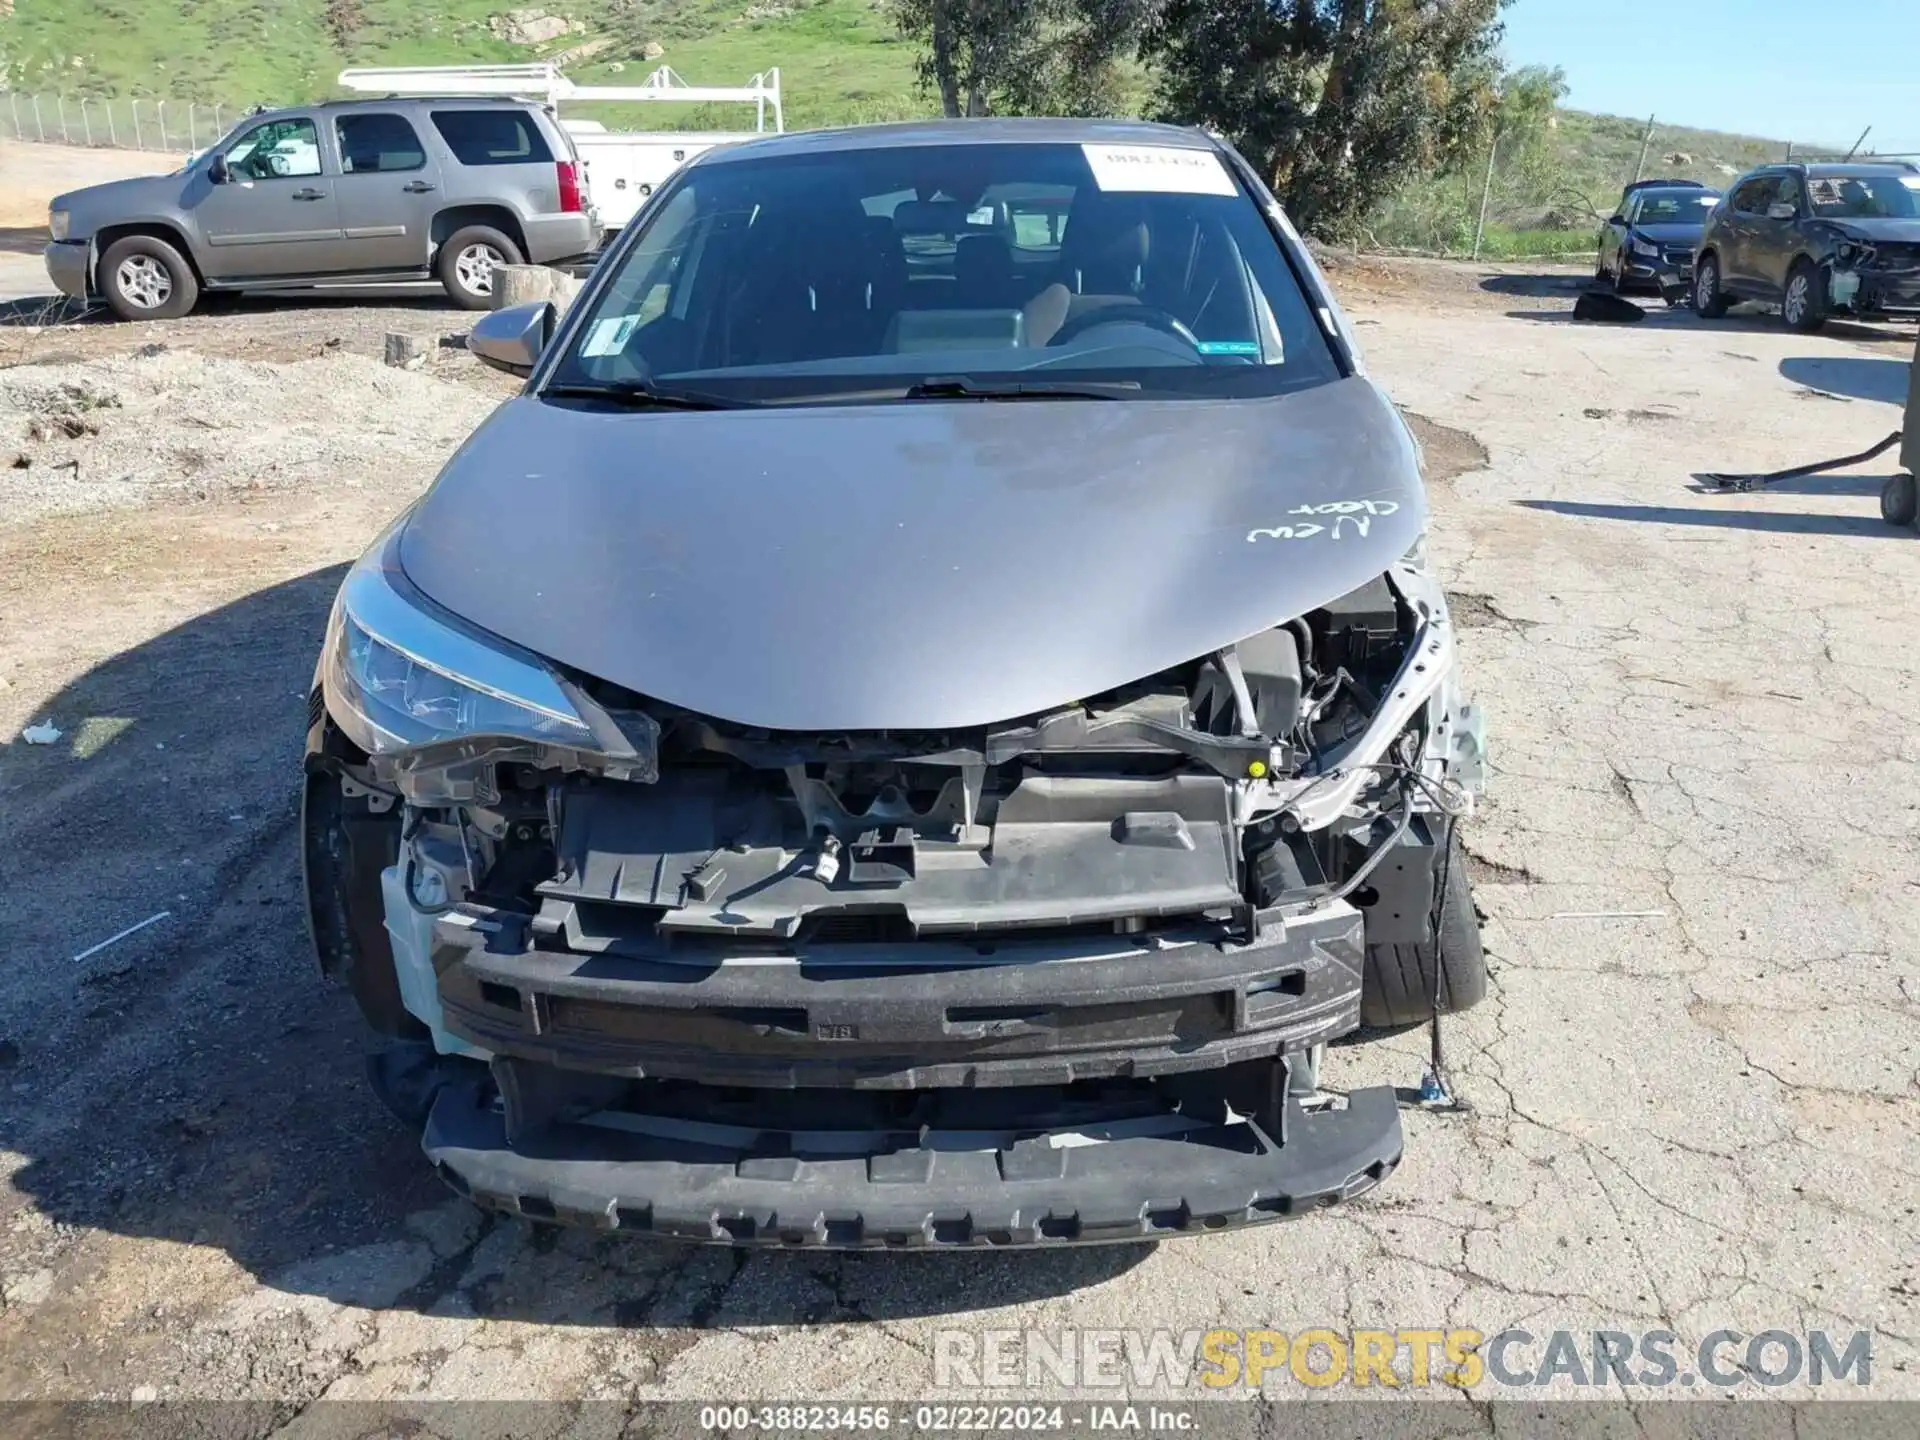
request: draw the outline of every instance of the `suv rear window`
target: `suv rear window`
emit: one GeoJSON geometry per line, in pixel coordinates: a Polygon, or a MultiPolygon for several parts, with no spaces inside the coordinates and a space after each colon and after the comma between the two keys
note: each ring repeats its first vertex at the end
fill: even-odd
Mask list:
{"type": "Polygon", "coordinates": [[[432,122],[460,164],[474,166],[551,162],[553,156],[548,144],[531,117],[525,112],[507,109],[432,110],[432,122]]]}

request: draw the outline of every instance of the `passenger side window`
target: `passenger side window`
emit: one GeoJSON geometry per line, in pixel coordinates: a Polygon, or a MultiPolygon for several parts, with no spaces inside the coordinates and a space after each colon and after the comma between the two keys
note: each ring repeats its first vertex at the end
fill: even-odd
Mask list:
{"type": "Polygon", "coordinates": [[[427,156],[411,123],[396,113],[342,114],[335,122],[343,172],[351,174],[412,171],[424,168],[427,156]]]}
{"type": "Polygon", "coordinates": [[[1800,207],[1802,199],[1802,185],[1797,175],[1789,174],[1782,177],[1776,194],[1772,203],[1783,203],[1795,205],[1797,211],[1800,207]]]}
{"type": "Polygon", "coordinates": [[[291,118],[264,122],[245,133],[225,154],[229,172],[242,179],[262,180],[319,176],[322,172],[316,125],[308,118],[291,118]]]}
{"type": "Polygon", "coordinates": [[[1750,215],[1764,215],[1778,190],[1779,177],[1769,175],[1757,177],[1742,184],[1735,193],[1734,208],[1739,212],[1750,215]]]}
{"type": "Polygon", "coordinates": [[[461,165],[476,166],[551,162],[555,157],[530,116],[520,110],[502,109],[434,110],[431,114],[432,123],[461,165]]]}

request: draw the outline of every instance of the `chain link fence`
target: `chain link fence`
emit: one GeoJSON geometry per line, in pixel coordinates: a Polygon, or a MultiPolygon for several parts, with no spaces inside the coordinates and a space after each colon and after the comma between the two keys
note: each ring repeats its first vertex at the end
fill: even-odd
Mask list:
{"type": "Polygon", "coordinates": [[[153,98],[78,98],[54,94],[0,91],[0,136],[24,141],[94,147],[148,150],[179,154],[197,150],[216,142],[247,110],[239,106],[153,98]]]}

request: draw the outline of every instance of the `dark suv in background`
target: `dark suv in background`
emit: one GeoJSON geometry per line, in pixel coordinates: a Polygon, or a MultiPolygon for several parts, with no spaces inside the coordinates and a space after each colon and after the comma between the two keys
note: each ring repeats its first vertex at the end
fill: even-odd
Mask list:
{"type": "Polygon", "coordinates": [[[600,233],[584,195],[580,163],[565,132],[542,107],[518,101],[458,98],[427,100],[389,98],[280,109],[249,116],[225,138],[172,174],[126,179],[69,192],[52,200],[45,260],[54,284],[75,299],[101,298],[124,319],[163,319],[188,314],[203,292],[297,287],[327,282],[439,279],[455,302],[475,310],[489,307],[493,266],[505,263],[546,263],[576,258],[596,249],[600,233]]]}
{"type": "Polygon", "coordinates": [[[1694,309],[1705,319],[1723,315],[1731,304],[1747,299],[1779,307],[1787,326],[1811,333],[1836,314],[1865,319],[1920,316],[1920,166],[1897,162],[1774,164],[1741,177],[1708,222],[1694,271],[1694,309]]]}

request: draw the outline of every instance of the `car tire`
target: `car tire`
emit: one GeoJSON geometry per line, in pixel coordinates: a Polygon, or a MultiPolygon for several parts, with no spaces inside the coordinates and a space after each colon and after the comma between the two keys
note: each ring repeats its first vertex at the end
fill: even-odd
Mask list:
{"type": "Polygon", "coordinates": [[[1722,287],[1719,264],[1716,254],[1706,253],[1697,258],[1692,291],[1692,304],[1695,314],[1704,319],[1718,319],[1726,314],[1731,304],[1722,287]]]}
{"type": "Polygon", "coordinates": [[[1789,274],[1782,300],[1782,319],[1788,328],[1802,334],[1813,334],[1823,329],[1830,315],[1823,289],[1821,269],[1810,260],[1803,258],[1794,264],[1789,274]]]}
{"type": "Polygon", "coordinates": [[[1438,943],[1367,945],[1361,1002],[1361,1022],[1368,1027],[1389,1028],[1421,1023],[1432,1018],[1436,979],[1440,1012],[1461,1012],[1481,1002],[1487,991],[1487,970],[1463,847],[1455,835],[1446,858],[1445,888],[1439,917],[1438,943]]]}
{"type": "Polygon", "coordinates": [[[464,310],[485,310],[492,308],[491,270],[500,264],[523,264],[522,253],[514,241],[496,228],[476,225],[459,229],[442,244],[438,257],[437,274],[450,298],[464,310]]]}
{"type": "Polygon", "coordinates": [[[1886,522],[1897,527],[1913,526],[1920,517],[1920,483],[1912,473],[1898,472],[1885,481],[1880,499],[1881,516],[1886,522]]]}
{"type": "Polygon", "coordinates": [[[136,235],[113,242],[102,255],[97,268],[97,282],[109,308],[121,319],[132,321],[182,318],[193,310],[199,298],[199,282],[190,264],[172,244],[153,236],[136,235]]]}

